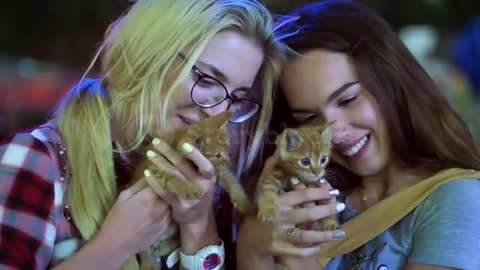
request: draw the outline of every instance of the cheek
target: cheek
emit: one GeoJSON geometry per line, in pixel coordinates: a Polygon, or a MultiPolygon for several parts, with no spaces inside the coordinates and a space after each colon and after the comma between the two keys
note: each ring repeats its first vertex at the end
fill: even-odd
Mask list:
{"type": "Polygon", "coordinates": [[[359,116],[361,115],[365,125],[374,131],[376,135],[382,144],[388,143],[388,136],[385,121],[383,117],[380,109],[378,105],[373,102],[364,102],[363,109],[359,112],[359,116]]]}
{"type": "Polygon", "coordinates": [[[354,122],[359,122],[363,125],[370,128],[375,129],[379,125],[380,115],[377,106],[371,102],[367,99],[364,99],[354,111],[352,115],[354,117],[358,120],[354,122]]]}
{"type": "Polygon", "coordinates": [[[366,102],[362,110],[359,114],[361,113],[364,124],[367,127],[372,131],[376,139],[377,146],[377,150],[379,155],[378,157],[382,159],[388,159],[389,147],[389,137],[387,128],[385,120],[378,105],[373,102],[366,102]]]}
{"type": "Polygon", "coordinates": [[[191,85],[187,83],[185,83],[175,89],[173,94],[170,97],[168,110],[171,111],[176,111],[182,108],[186,107],[190,107],[195,104],[191,101],[190,93],[191,85]]]}

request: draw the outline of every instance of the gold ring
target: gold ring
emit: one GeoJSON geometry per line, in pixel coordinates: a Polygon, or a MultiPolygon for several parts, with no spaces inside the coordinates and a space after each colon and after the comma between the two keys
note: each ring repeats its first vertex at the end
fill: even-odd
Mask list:
{"type": "Polygon", "coordinates": [[[290,240],[294,240],[294,238],[297,228],[294,224],[293,226],[289,227],[286,232],[287,238],[290,240]]]}

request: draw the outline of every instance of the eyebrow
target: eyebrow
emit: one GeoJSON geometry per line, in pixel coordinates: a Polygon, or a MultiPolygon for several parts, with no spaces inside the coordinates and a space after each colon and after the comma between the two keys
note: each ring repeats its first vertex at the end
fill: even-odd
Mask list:
{"type": "MultiPolygon", "coordinates": [[[[333,100],[339,96],[345,91],[349,89],[350,87],[359,83],[359,81],[354,81],[346,83],[336,90],[328,97],[327,102],[328,103],[332,102],[333,100]]],[[[291,109],[292,113],[301,114],[313,113],[313,111],[309,109],[301,108],[293,108],[291,109]]]]}
{"type": "Polygon", "coordinates": [[[327,102],[329,103],[339,96],[345,91],[347,90],[352,86],[359,83],[359,81],[353,81],[348,83],[347,83],[342,86],[336,90],[328,97],[327,102]]]}
{"type": "MultiPolygon", "coordinates": [[[[202,64],[200,65],[207,67],[213,74],[215,79],[220,80],[224,83],[228,83],[229,82],[229,78],[221,71],[216,67],[213,65],[200,60],[197,60],[197,63],[202,64]]],[[[253,85],[251,86],[244,86],[234,89],[237,90],[243,90],[247,91],[253,87],[253,85]]]]}
{"type": "Polygon", "coordinates": [[[197,61],[197,62],[202,65],[208,68],[212,72],[215,77],[220,79],[226,82],[230,81],[229,80],[227,76],[221,71],[218,68],[211,64],[209,64],[200,60],[197,61]]]}

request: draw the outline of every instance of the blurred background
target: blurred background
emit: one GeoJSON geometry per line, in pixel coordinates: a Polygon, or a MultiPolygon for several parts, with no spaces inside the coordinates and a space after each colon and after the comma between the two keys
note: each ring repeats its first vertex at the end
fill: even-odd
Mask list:
{"type": "MultiPolygon", "coordinates": [[[[62,95],[83,75],[101,41],[106,27],[131,4],[128,0],[91,0],[75,1],[52,0],[32,1],[19,0],[15,1],[4,1],[0,10],[0,140],[18,130],[28,128],[45,121],[49,116],[62,95]]],[[[412,52],[437,82],[442,90],[465,120],[480,144],[480,0],[362,0],[386,18],[412,52]]],[[[310,0],[266,0],[262,1],[275,13],[285,14],[304,4],[315,2],[310,0]]]]}

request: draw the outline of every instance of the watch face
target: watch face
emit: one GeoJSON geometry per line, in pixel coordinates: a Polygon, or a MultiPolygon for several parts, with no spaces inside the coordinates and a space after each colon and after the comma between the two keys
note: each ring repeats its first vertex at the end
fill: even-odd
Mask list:
{"type": "Polygon", "coordinates": [[[212,253],[207,256],[203,262],[203,269],[206,270],[210,270],[214,269],[219,265],[221,264],[221,259],[220,255],[216,253],[212,253]]]}

